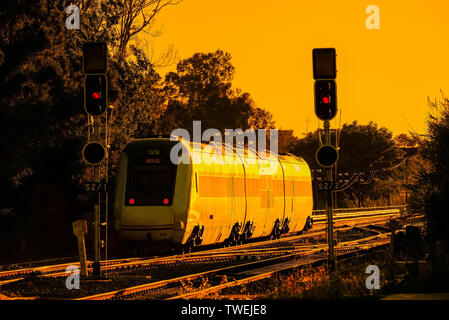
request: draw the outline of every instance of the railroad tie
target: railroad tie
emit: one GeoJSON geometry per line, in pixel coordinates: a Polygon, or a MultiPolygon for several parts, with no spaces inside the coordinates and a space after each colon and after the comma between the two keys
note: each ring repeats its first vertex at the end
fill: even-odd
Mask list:
{"type": "Polygon", "coordinates": [[[253,255],[238,255],[233,257],[233,260],[238,260],[236,261],[243,260],[256,260],[256,257],[253,255]]]}

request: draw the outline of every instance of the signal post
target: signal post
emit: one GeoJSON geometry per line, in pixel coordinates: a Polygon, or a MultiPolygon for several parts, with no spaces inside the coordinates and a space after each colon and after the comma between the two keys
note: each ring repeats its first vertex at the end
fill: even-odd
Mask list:
{"type": "MultiPolygon", "coordinates": [[[[326,205],[325,209],[328,221],[328,231],[327,229],[329,248],[329,270],[331,271],[335,270],[336,266],[336,261],[334,251],[334,238],[333,215],[333,211],[332,190],[330,189],[326,191],[326,205]]],[[[330,121],[326,120],[324,123],[325,145],[330,146],[330,121]]],[[[333,181],[332,172],[332,167],[328,167],[326,170],[326,177],[327,181],[333,181]]],[[[322,160],[320,157],[318,161],[322,160]]]]}
{"type": "Polygon", "coordinates": [[[100,142],[101,136],[101,116],[107,112],[108,100],[108,83],[106,74],[107,68],[107,45],[103,42],[92,42],[84,44],[83,55],[83,70],[85,74],[84,93],[84,108],[88,116],[93,120],[89,128],[88,143],[82,148],[82,156],[84,161],[89,165],[91,165],[94,172],[94,181],[86,184],[88,191],[93,192],[97,198],[94,207],[94,252],[93,277],[101,277],[100,258],[101,241],[100,236],[100,209],[101,191],[106,191],[106,185],[102,186],[100,179],[100,164],[103,163],[107,155],[107,148],[100,142]],[[92,140],[90,132],[91,127],[94,132],[92,140]]]}
{"type": "Polygon", "coordinates": [[[336,78],[336,53],[334,48],[318,48],[313,50],[313,74],[315,81],[314,87],[315,105],[315,114],[319,119],[324,121],[324,144],[320,145],[316,153],[316,160],[318,164],[326,170],[326,177],[329,187],[326,191],[326,202],[325,209],[328,221],[327,232],[329,249],[328,266],[330,273],[336,269],[336,262],[334,248],[333,205],[332,197],[333,185],[332,169],[338,159],[338,149],[331,144],[330,130],[330,120],[334,118],[337,112],[336,93],[336,84],[334,79],[336,78]]]}

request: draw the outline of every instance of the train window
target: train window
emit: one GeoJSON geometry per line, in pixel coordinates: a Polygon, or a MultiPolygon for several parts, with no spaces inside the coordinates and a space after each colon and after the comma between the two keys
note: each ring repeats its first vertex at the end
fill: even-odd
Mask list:
{"type": "Polygon", "coordinates": [[[167,156],[169,149],[155,148],[153,146],[150,148],[137,148],[128,152],[128,168],[126,182],[126,188],[125,205],[140,206],[163,206],[172,204],[175,185],[177,166],[173,164],[167,156]],[[127,200],[132,199],[135,201],[132,204],[127,200]],[[153,154],[149,155],[148,152],[151,148],[153,154]]]}
{"type": "Polygon", "coordinates": [[[170,170],[169,166],[161,166],[133,166],[130,171],[130,180],[131,184],[134,189],[141,189],[162,190],[167,191],[170,186],[170,170]]]}

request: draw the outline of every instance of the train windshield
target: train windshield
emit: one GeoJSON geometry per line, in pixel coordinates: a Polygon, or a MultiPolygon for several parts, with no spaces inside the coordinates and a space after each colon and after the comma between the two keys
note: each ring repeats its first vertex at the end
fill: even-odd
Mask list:
{"type": "Polygon", "coordinates": [[[130,206],[158,206],[171,205],[173,198],[177,167],[176,165],[172,164],[169,158],[169,145],[156,147],[152,147],[144,146],[128,151],[128,166],[125,205],[130,206]]]}

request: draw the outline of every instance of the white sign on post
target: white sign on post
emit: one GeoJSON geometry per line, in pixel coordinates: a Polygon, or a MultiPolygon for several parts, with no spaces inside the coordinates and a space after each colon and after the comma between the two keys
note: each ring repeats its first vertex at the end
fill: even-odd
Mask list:
{"type": "Polygon", "coordinates": [[[78,248],[80,259],[81,275],[86,276],[87,278],[86,256],[85,241],[84,236],[87,232],[87,224],[86,220],[76,220],[78,221],[74,221],[72,225],[74,234],[77,238],[78,244],[78,248]]]}

